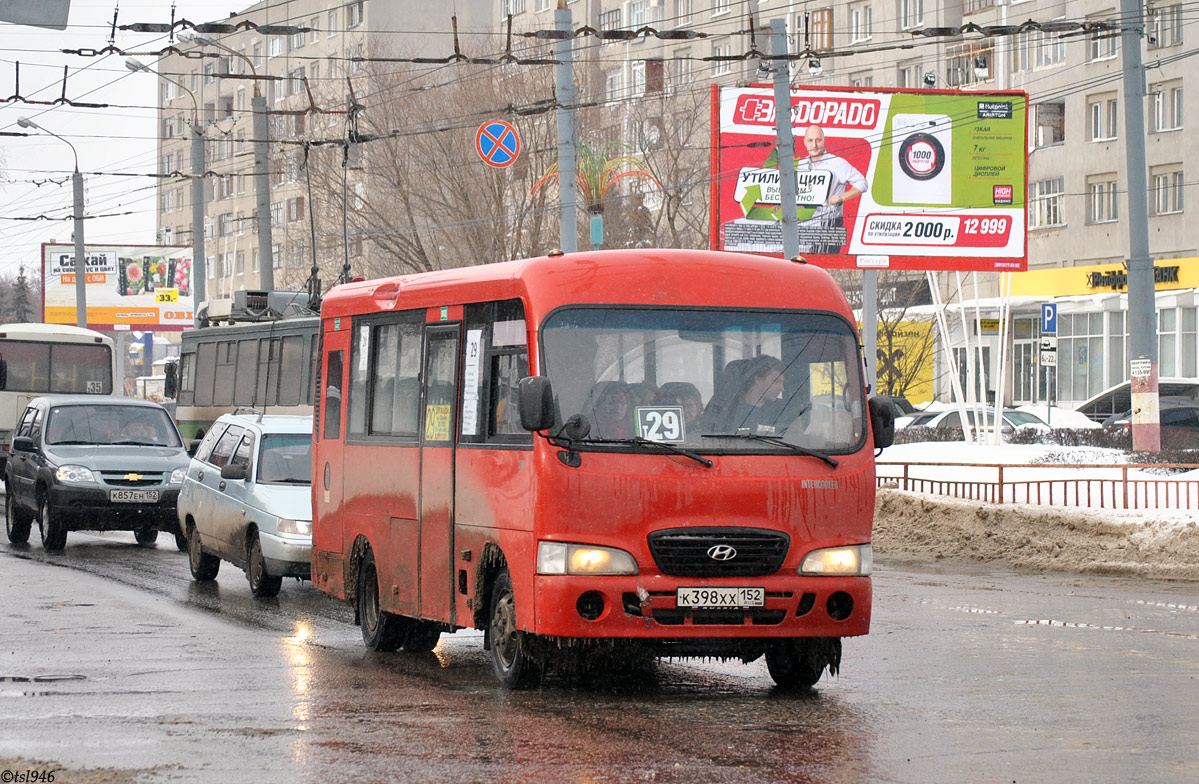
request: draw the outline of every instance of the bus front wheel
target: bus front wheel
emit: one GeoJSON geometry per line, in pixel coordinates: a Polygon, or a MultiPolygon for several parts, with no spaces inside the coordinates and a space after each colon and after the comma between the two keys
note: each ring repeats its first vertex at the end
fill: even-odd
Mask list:
{"type": "Polygon", "coordinates": [[[541,670],[538,662],[528,654],[524,635],[517,629],[515,600],[509,573],[505,567],[497,577],[492,591],[488,633],[493,671],[503,687],[514,690],[537,687],[541,678],[541,670]]]}
{"type": "Polygon", "coordinates": [[[769,673],[779,688],[791,690],[810,688],[818,682],[826,667],[835,670],[839,662],[839,655],[832,659],[833,653],[828,649],[834,645],[839,653],[839,640],[809,639],[786,639],[773,642],[766,649],[766,662],[769,673]]]}
{"type": "Polygon", "coordinates": [[[381,610],[379,597],[378,576],[373,553],[367,549],[359,570],[357,597],[358,612],[364,644],[371,650],[386,652],[396,651],[404,642],[407,636],[408,626],[405,618],[381,610]]]}

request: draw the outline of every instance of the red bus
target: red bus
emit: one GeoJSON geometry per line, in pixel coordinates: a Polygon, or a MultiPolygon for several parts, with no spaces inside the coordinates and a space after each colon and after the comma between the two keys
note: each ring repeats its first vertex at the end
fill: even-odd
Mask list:
{"type": "Polygon", "coordinates": [[[312,576],[315,586],[354,605],[365,643],[374,650],[431,651],[443,631],[481,627],[497,679],[509,689],[535,685],[547,668],[611,650],[651,656],[761,658],[779,685],[804,688],[840,666],[841,638],[868,633],[871,609],[871,537],[875,495],[874,449],[891,443],[889,407],[869,405],[853,311],[832,277],[814,266],[753,255],[688,250],[622,250],[565,254],[354,283],[334,288],[323,301],[314,447],[312,576]]]}

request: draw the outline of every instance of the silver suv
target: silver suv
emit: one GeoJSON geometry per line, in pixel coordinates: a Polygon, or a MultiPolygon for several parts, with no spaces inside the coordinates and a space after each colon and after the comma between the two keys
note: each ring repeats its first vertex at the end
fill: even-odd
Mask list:
{"type": "Polygon", "coordinates": [[[245,570],[253,595],[263,597],[277,596],[284,576],[310,578],[311,528],[311,465],[312,417],[253,414],[223,414],[200,442],[193,442],[191,461],[180,492],[177,509],[179,525],[187,537],[190,567],[194,580],[214,580],[223,559],[245,570]]]}

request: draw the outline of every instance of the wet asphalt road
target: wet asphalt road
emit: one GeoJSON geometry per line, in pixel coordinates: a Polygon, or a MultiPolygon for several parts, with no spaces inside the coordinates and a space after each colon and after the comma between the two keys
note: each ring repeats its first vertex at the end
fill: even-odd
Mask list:
{"type": "Polygon", "coordinates": [[[0,640],[0,769],[33,760],[55,761],[67,769],[55,781],[222,782],[522,781],[797,782],[1199,782],[1199,585],[1088,577],[1035,576],[954,568],[876,567],[873,633],[846,641],[842,673],[803,695],[776,692],[763,663],[671,662],[584,679],[555,677],[536,693],[505,693],[492,679],[477,631],[445,636],[433,655],[373,654],[364,650],[350,611],[305,584],[287,580],[278,600],[255,600],[242,574],[225,563],[214,587],[192,583],[185,558],[165,535],[153,549],[136,548],[130,534],[71,534],[63,554],[43,554],[34,531],[30,547],[0,546],[0,640]]]}

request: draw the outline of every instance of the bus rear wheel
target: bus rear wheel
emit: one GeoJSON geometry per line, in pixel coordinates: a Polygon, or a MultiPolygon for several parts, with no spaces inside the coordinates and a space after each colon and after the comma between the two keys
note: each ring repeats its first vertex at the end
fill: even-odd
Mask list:
{"type": "Polygon", "coordinates": [[[369,649],[384,652],[396,651],[405,642],[409,629],[407,621],[402,617],[381,610],[379,595],[378,576],[373,553],[368,549],[359,568],[357,599],[357,608],[364,643],[369,649]]]}
{"type": "Polygon", "coordinates": [[[509,572],[505,567],[497,577],[492,592],[488,631],[490,646],[490,655],[493,671],[503,687],[512,690],[535,688],[540,682],[542,674],[539,662],[529,655],[524,634],[517,629],[515,599],[509,572]]]}

